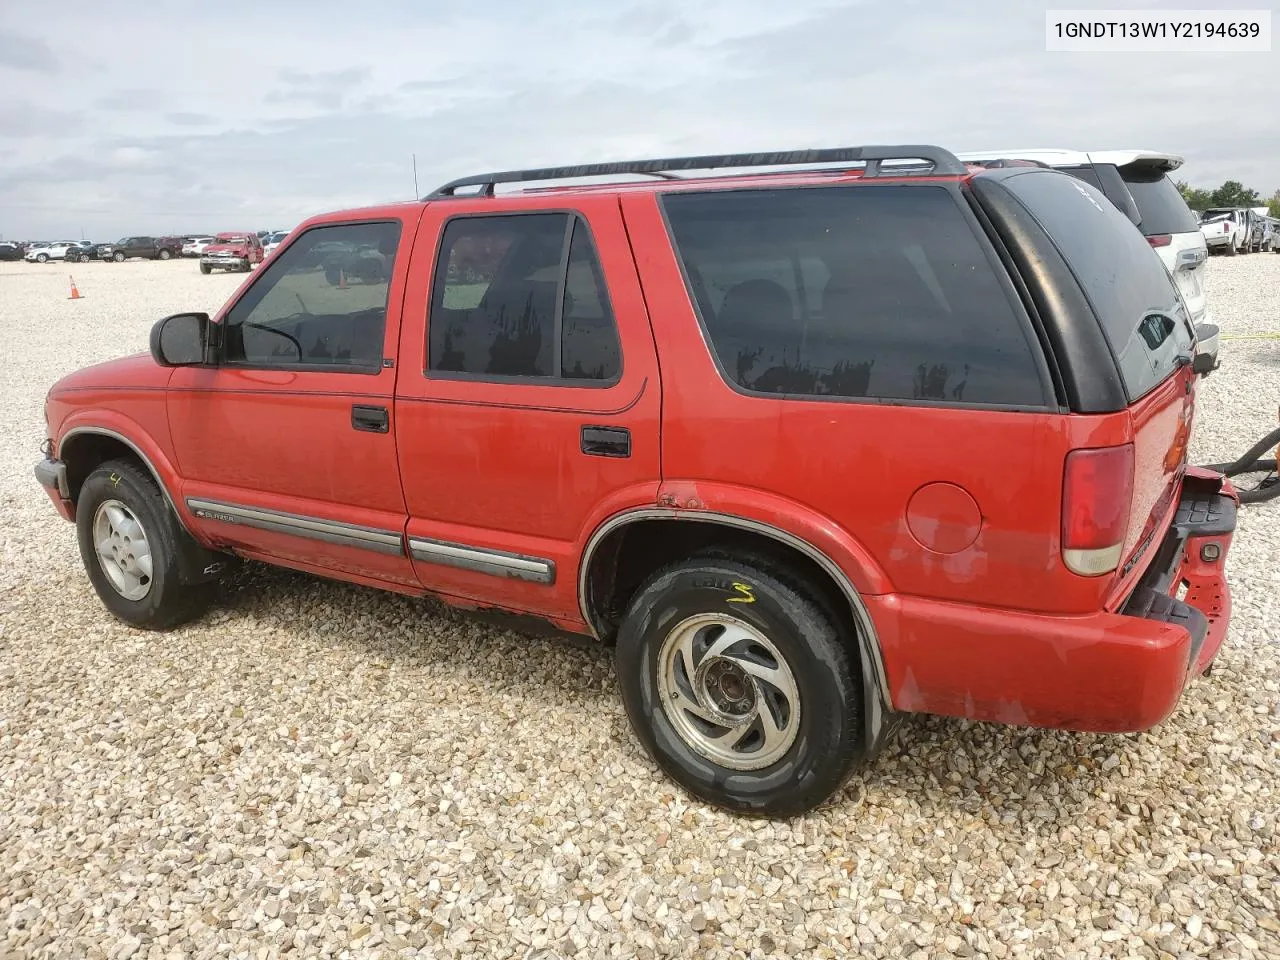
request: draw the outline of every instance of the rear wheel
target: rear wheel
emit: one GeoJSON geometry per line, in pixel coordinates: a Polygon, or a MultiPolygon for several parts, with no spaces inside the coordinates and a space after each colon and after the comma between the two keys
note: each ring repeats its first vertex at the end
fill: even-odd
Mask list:
{"type": "Polygon", "coordinates": [[[161,249],[158,255],[158,259],[163,260],[167,260],[171,258],[171,252],[167,249],[161,249]]]}
{"type": "Polygon", "coordinates": [[[152,478],[132,461],[116,460],[99,465],[84,481],[77,503],[77,532],[83,564],[99,598],[113,615],[132,626],[154,630],[168,629],[200,615],[212,596],[212,584],[185,584],[179,577],[177,543],[185,535],[152,478]]]}
{"type": "Polygon", "coordinates": [[[616,663],[623,698],[633,730],[660,767],[694,796],[730,810],[769,816],[792,816],[817,807],[843,785],[855,766],[863,715],[857,665],[834,617],[814,598],[817,593],[763,561],[744,562],[709,553],[667,566],[650,577],[631,600],[617,640],[616,663]]]}
{"type": "Polygon", "coordinates": [[[1228,256],[1235,256],[1239,253],[1234,238],[1225,246],[1225,254],[1228,256]]]}

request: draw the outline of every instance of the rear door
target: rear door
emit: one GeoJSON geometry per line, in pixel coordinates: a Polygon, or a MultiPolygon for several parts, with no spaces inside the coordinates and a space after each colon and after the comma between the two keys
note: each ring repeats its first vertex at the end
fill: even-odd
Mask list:
{"type": "Polygon", "coordinates": [[[398,455],[409,517],[407,532],[416,572],[426,589],[472,603],[537,614],[572,629],[578,629],[577,559],[593,528],[617,510],[655,503],[661,478],[659,438],[661,383],[649,320],[616,197],[594,195],[548,211],[546,201],[505,200],[499,213],[492,198],[461,198],[429,204],[420,227],[406,302],[395,403],[398,455]]]}
{"type": "Polygon", "coordinates": [[[1143,236],[1129,228],[1127,220],[1100,192],[1083,183],[1045,170],[1007,177],[1005,185],[1044,227],[1067,261],[1102,326],[1128,397],[1134,444],[1134,486],[1124,558],[1143,548],[1155,524],[1160,520],[1183,473],[1194,407],[1194,377],[1187,362],[1194,350],[1194,333],[1183,300],[1177,295],[1172,278],[1143,236]]]}

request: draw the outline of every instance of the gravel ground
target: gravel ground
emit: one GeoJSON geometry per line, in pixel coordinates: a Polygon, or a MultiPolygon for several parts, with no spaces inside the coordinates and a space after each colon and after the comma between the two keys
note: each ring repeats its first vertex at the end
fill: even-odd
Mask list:
{"type": "MultiPolygon", "coordinates": [[[[879,760],[828,807],[790,823],[738,819],[689,801],[663,778],[630,736],[605,651],[575,649],[490,628],[425,603],[259,567],[228,588],[224,601],[200,622],[165,637],[133,632],[108,618],[83,575],[71,526],[58,519],[33,480],[44,392],[58,376],[83,364],[143,349],[151,321],[171,311],[216,307],[244,278],[200,275],[192,262],[74,266],[83,301],[67,300],[67,268],[0,264],[0,340],[9,346],[3,372],[9,413],[0,432],[3,562],[0,572],[0,956],[265,957],[289,954],[517,957],[1117,957],[1280,957],[1280,793],[1280,505],[1245,509],[1231,559],[1236,617],[1213,678],[1195,683],[1172,719],[1147,734],[1104,738],[912,717],[879,760]]],[[[1280,395],[1280,339],[1228,339],[1223,369],[1206,381],[1193,454],[1197,463],[1232,458],[1275,424],[1280,395]]],[[[1210,261],[1211,304],[1229,336],[1280,332],[1280,255],[1210,261]]]]}

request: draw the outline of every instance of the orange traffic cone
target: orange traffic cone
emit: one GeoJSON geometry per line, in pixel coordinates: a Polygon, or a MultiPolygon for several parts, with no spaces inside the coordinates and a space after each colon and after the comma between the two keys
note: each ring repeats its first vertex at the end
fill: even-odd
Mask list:
{"type": "Polygon", "coordinates": [[[341,289],[347,289],[348,285],[345,279],[345,273],[340,267],[340,274],[338,288],[341,289]]]}
{"type": "Polygon", "coordinates": [[[81,299],[82,296],[78,290],[73,277],[70,277],[70,295],[67,299],[81,299]]]}

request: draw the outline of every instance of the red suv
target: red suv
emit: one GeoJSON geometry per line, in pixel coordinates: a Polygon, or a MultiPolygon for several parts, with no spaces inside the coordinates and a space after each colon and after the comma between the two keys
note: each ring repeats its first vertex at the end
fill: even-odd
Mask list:
{"type": "Polygon", "coordinates": [[[614,646],[621,692],[637,735],[664,770],[696,796],[737,810],[789,815],[818,805],[883,744],[893,719],[907,710],[1082,731],[1141,731],[1170,715],[1189,679],[1207,671],[1225,635],[1230,603],[1224,572],[1239,498],[1223,476],[1186,465],[1198,378],[1216,366],[1216,330],[1192,328],[1177,288],[1142,234],[1095,188],[1059,171],[1019,165],[980,170],[933,146],[670,159],[491,174],[452,182],[421,201],[322,215],[305,222],[216,315],[176,314],[156,323],[149,353],[81,370],[56,383],[48,398],[46,458],[35,470],[63,518],[75,521],[86,572],[109,611],[137,627],[165,629],[198,614],[225,565],[240,556],[510,616],[512,623],[587,635],[614,646]],[[495,185],[593,176],[613,182],[498,192],[495,185]],[[380,265],[328,277],[335,256],[380,265]]]}

